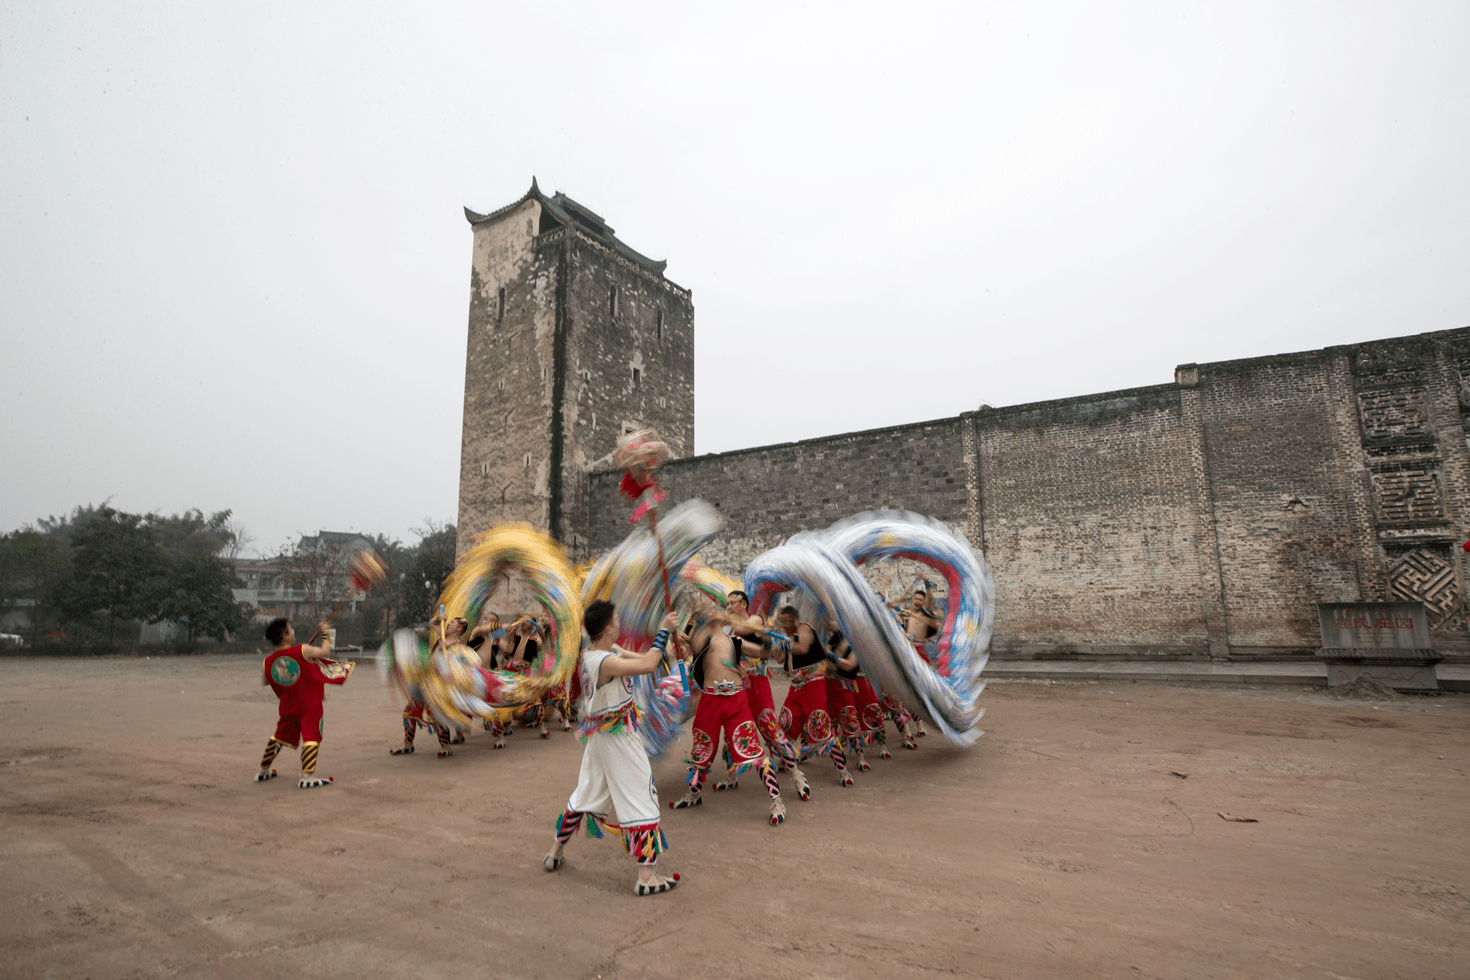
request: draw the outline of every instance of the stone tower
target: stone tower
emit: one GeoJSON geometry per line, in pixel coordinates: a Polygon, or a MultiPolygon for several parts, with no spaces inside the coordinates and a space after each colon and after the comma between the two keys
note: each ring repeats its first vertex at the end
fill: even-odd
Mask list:
{"type": "Polygon", "coordinates": [[[620,435],[641,428],[657,428],[676,458],[693,453],[693,309],[691,292],[664,278],[665,261],[652,260],[621,243],[602,217],[560,193],[544,196],[534,180],[528,192],[517,201],[486,215],[464,209],[473,232],[473,243],[458,516],[458,547],[463,553],[471,537],[499,521],[522,520],[547,529],[579,559],[588,553],[587,472],[607,465],[620,435]]]}

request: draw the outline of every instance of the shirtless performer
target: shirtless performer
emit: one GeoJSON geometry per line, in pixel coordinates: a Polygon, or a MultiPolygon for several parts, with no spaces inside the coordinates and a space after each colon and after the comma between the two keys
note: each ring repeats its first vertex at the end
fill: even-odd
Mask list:
{"type": "MultiPolygon", "coordinates": [[[[929,658],[925,645],[930,638],[938,633],[940,623],[928,605],[928,596],[925,588],[918,587],[910,598],[908,607],[897,611],[905,632],[916,651],[927,662],[929,658]]],[[[916,735],[921,738],[927,735],[923,722],[894,699],[891,705],[887,705],[904,738],[905,747],[911,749],[918,748],[908,730],[907,721],[912,719],[917,725],[916,735]]]]}
{"type": "MultiPolygon", "coordinates": [[[[805,774],[800,770],[797,751],[785,734],[778,719],[768,675],[769,661],[778,654],[763,647],[765,619],[748,611],[748,598],[742,590],[732,590],[726,597],[726,615],[730,622],[730,635],[741,640],[739,665],[744,676],[750,709],[770,757],[778,762],[779,771],[793,771],[800,799],[805,800],[809,797],[809,786],[805,774]]],[[[728,775],[714,785],[717,791],[737,788],[739,777],[728,775]]]]}
{"type": "Polygon", "coordinates": [[[803,755],[829,754],[837,771],[839,784],[844,786],[854,785],[846,766],[846,757],[835,734],[828,704],[826,685],[827,654],[815,632],[809,624],[798,621],[798,610],[789,604],[779,611],[777,618],[779,629],[791,640],[786,662],[791,685],[780,715],[787,738],[796,744],[800,738],[806,740],[803,755]]]}
{"type": "Polygon", "coordinates": [[[708,605],[696,617],[694,630],[690,640],[694,655],[689,675],[702,692],[692,725],[692,750],[687,793],[669,805],[677,809],[693,807],[702,804],[702,790],[718,748],[722,728],[731,756],[730,776],[736,777],[747,769],[757,769],[767,789],[770,800],[770,823],[774,826],[784,822],[786,811],[770,759],[762,746],[738,665],[743,641],[724,632],[725,618],[708,605]]]}

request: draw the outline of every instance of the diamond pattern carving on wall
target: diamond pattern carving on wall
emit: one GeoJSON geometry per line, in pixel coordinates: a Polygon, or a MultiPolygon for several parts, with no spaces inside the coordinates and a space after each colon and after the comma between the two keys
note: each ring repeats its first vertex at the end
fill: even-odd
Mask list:
{"type": "Polygon", "coordinates": [[[1359,394],[1360,414],[1365,442],[1381,442],[1386,440],[1433,437],[1424,403],[1426,398],[1422,388],[1402,388],[1395,389],[1363,392],[1359,394]]]}
{"type": "Polygon", "coordinates": [[[1438,469],[1429,465],[1413,465],[1377,471],[1371,474],[1382,520],[1389,523],[1441,522],[1446,518],[1438,469]]]}
{"type": "Polygon", "coordinates": [[[1402,599],[1423,601],[1429,609],[1430,625],[1432,629],[1442,629],[1461,621],[1459,614],[1460,598],[1453,565],[1445,554],[1428,548],[1419,548],[1407,552],[1397,558],[1390,566],[1390,580],[1393,594],[1402,599]]]}

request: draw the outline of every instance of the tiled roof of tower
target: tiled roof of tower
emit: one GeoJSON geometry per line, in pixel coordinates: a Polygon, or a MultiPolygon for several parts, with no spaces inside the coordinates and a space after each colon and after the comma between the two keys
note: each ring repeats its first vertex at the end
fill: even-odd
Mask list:
{"type": "Polygon", "coordinates": [[[647,270],[662,275],[667,265],[667,260],[654,260],[634,250],[615,237],[614,231],[599,215],[560,192],[548,197],[542,193],[534,177],[527,194],[513,202],[485,215],[464,207],[465,215],[471,226],[498,219],[529,200],[537,200],[557,226],[572,225],[647,270]]]}

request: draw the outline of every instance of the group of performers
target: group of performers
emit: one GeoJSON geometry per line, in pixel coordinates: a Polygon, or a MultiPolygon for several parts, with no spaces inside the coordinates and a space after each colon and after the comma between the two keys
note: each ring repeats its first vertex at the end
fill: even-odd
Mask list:
{"type": "MultiPolygon", "coordinates": [[[[790,772],[802,801],[813,792],[800,764],[816,756],[830,756],[840,786],[852,786],[848,752],[861,772],[870,770],[863,747],[876,743],[888,759],[886,720],[892,718],[907,749],[915,749],[923,726],[893,697],[879,698],[834,622],[821,630],[799,619],[795,606],[780,608],[770,629],[762,616],[751,614],[744,591],[731,590],[722,608],[706,598],[684,630],[688,672],[700,696],[693,718],[687,792],[668,805],[676,810],[699,806],[723,739],[725,771],[715,790],[737,789],[740,775],[756,771],[770,798],[770,824],[779,826],[787,816],[776,773],[790,772]],[[778,712],[768,677],[773,663],[784,668],[791,686],[778,712]]],[[[647,753],[638,735],[639,713],[633,698],[632,678],[676,662],[678,618],[670,612],[650,650],[634,654],[617,647],[618,617],[612,602],[598,601],[583,612],[589,643],[581,656],[573,687],[588,695],[579,735],[586,744],[578,783],[556,825],[554,843],[542,862],[548,872],[561,868],[565,844],[585,820],[596,837],[607,827],[619,832],[640,870],[635,893],[648,896],[674,888],[680,875],[660,876],[654,867],[668,843],[659,825],[659,800],[647,753]]],[[[279,697],[279,723],[266,748],[256,780],[262,782],[278,775],[271,765],[282,746],[301,749],[301,788],[317,788],[333,782],[315,773],[322,728],[324,684],[345,682],[351,666],[330,660],[331,644],[299,644],[288,620],[276,619],[265,631],[275,648],[264,664],[264,677],[279,697]]],[[[507,629],[490,613],[472,629],[462,616],[430,621],[431,650],[460,643],[477,652],[484,666],[517,672],[528,671],[547,646],[547,624],[521,615],[507,629]]],[[[500,749],[515,720],[549,738],[548,714],[558,710],[566,731],[577,721],[576,699],[562,684],[544,699],[484,721],[500,749]]],[[[403,743],[390,754],[412,754],[418,727],[434,729],[444,758],[468,731],[436,720],[422,701],[410,700],[403,710],[403,743]]],[[[938,625],[921,588],[896,612],[919,650],[938,625]]],[[[316,636],[326,638],[330,623],[321,623],[316,636]]]]}
{"type": "MultiPolygon", "coordinates": [[[[755,772],[768,794],[770,826],[788,819],[777,774],[790,772],[800,800],[809,800],[813,786],[801,766],[819,755],[831,758],[839,786],[855,785],[848,761],[868,772],[864,748],[874,745],[889,759],[886,723],[893,720],[906,749],[915,749],[925,727],[897,696],[913,697],[949,740],[965,745],[977,738],[979,679],[994,606],[988,572],[965,540],[929,517],[891,512],[856,515],[816,537],[800,534],[756,559],[746,570],[745,590],[696,560],[695,552],[715,538],[721,520],[702,500],[685,501],[660,520],[657,506],[664,498],[654,473],[668,449],[646,430],[620,440],[621,490],[649,522],[578,576],[555,541],[529,525],[506,523],[479,534],[446,583],[427,643],[411,630],[398,631],[384,647],[380,663],[408,700],[402,714],[403,740],[390,754],[412,755],[418,728],[434,729],[444,759],[478,719],[502,748],[514,722],[538,729],[544,740],[553,710],[585,746],[577,785],[559,816],[543,866],[550,873],[563,867],[565,846],[579,826],[597,838],[615,830],[639,868],[634,892],[641,896],[668,892],[681,880],[655,868],[667,846],[650,759],[672,745],[694,699],[687,789],[670,808],[699,807],[717,758],[726,766],[713,788],[733,791],[744,774],[755,772]],[[864,560],[911,556],[945,573],[951,592],[942,628],[924,587],[888,608],[856,572],[864,560]],[[498,580],[512,568],[521,573],[546,614],[514,617],[507,627],[486,606],[498,580]],[[826,611],[806,622],[795,603],[770,609],[783,591],[826,611]],[[778,710],[771,688],[770,668],[783,667],[790,689],[778,710]],[[676,599],[673,583],[682,572],[690,584],[676,599]],[[943,630],[931,661],[927,642],[943,630]],[[864,675],[863,663],[874,669],[877,686],[864,675]]],[[[302,748],[301,789],[331,785],[315,773],[325,684],[345,682],[352,666],[330,660],[331,642],[299,644],[289,622],[278,618],[265,631],[275,648],[265,662],[263,679],[280,697],[279,721],[255,778],[263,782],[277,775],[271,765],[282,746],[302,748]]],[[[366,589],[384,580],[387,572],[375,555],[360,552],[354,559],[354,587],[366,589]]]]}

